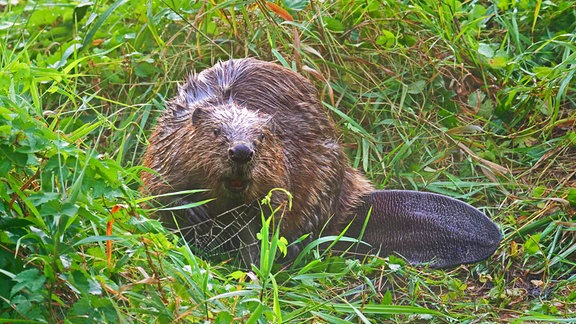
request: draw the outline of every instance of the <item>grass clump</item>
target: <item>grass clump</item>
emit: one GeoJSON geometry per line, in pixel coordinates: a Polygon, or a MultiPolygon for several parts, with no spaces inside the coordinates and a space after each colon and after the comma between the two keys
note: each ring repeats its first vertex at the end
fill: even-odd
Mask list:
{"type": "MultiPolygon", "coordinates": [[[[0,1],[0,207],[0,317],[15,322],[197,322],[370,322],[424,320],[434,322],[463,321],[576,321],[576,245],[574,209],[576,205],[576,82],[576,10],[570,1],[361,1],[228,1],[220,2],[152,1],[74,2],[56,0],[37,2],[0,1]],[[140,157],[153,121],[188,72],[204,69],[221,59],[250,56],[274,61],[303,73],[314,83],[341,130],[352,163],[381,188],[434,191],[466,201],[482,209],[501,226],[505,238],[496,254],[488,261],[444,271],[415,268],[394,257],[350,260],[309,249],[309,254],[291,267],[283,267],[263,258],[260,267],[245,272],[225,263],[213,264],[199,258],[140,207],[139,181],[140,157]]],[[[273,257],[280,238],[262,233],[263,243],[273,257]]]]}

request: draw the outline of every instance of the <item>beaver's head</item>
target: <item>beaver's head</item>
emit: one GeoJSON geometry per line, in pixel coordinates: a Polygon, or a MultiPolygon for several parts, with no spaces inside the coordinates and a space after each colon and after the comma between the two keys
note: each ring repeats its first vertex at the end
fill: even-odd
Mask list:
{"type": "Polygon", "coordinates": [[[196,146],[196,152],[203,152],[197,158],[202,161],[201,166],[205,171],[204,181],[215,197],[224,197],[242,202],[250,202],[262,197],[272,188],[285,186],[285,164],[281,144],[274,133],[272,120],[269,115],[237,106],[234,102],[221,105],[202,107],[196,107],[193,112],[191,120],[193,128],[190,138],[196,146]]]}

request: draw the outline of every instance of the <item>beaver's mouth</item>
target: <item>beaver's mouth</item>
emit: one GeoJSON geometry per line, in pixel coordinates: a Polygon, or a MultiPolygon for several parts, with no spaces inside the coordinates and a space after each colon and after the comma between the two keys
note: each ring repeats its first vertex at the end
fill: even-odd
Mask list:
{"type": "Polygon", "coordinates": [[[244,191],[247,188],[249,181],[245,179],[237,178],[227,178],[229,179],[225,179],[224,183],[226,188],[230,191],[236,193],[240,193],[244,191]]]}

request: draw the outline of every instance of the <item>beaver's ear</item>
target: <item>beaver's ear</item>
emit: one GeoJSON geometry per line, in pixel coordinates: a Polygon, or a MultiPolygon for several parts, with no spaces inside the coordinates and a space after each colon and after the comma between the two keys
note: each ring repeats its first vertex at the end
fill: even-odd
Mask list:
{"type": "Polygon", "coordinates": [[[198,107],[193,110],[191,121],[192,121],[192,125],[197,126],[198,124],[204,117],[206,113],[204,109],[198,107]]]}
{"type": "Polygon", "coordinates": [[[190,117],[190,109],[187,105],[182,103],[175,100],[174,100],[167,102],[166,110],[166,114],[168,114],[172,117],[174,121],[181,121],[190,117]]]}
{"type": "Polygon", "coordinates": [[[450,267],[462,264],[475,262],[488,258],[497,248],[501,239],[500,230],[487,216],[475,208],[459,200],[436,194],[412,191],[383,190],[373,192],[364,198],[364,203],[357,210],[355,219],[345,235],[351,237],[358,237],[363,230],[362,241],[372,244],[371,249],[361,244],[352,248],[349,252],[377,253],[383,256],[395,253],[416,264],[427,263],[433,267],[450,267]]]}

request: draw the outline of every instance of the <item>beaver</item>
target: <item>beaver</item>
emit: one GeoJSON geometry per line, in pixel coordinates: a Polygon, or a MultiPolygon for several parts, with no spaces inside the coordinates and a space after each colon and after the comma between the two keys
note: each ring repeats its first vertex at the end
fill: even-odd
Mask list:
{"type": "MultiPolygon", "coordinates": [[[[190,75],[184,84],[179,86],[178,95],[168,102],[151,135],[143,159],[143,165],[153,171],[142,174],[143,190],[148,194],[158,196],[158,202],[166,208],[157,212],[168,228],[178,229],[191,246],[208,257],[217,258],[237,257],[246,265],[257,262],[259,249],[256,234],[260,230],[263,209],[258,202],[274,188],[282,188],[292,194],[292,207],[280,213],[280,234],[292,242],[308,235],[305,240],[290,246],[287,259],[295,258],[305,243],[322,235],[337,235],[349,224],[347,235],[368,237],[368,244],[354,250],[359,253],[400,254],[413,263],[429,262],[434,266],[441,267],[477,261],[492,255],[500,240],[500,232],[487,216],[465,203],[438,195],[405,191],[377,191],[359,171],[351,167],[343,150],[334,123],[320,101],[313,85],[300,74],[276,64],[251,58],[223,61],[199,73],[190,75]],[[469,226],[478,229],[476,236],[469,226]],[[423,242],[420,237],[427,237],[429,242],[423,242]]],[[[286,203],[287,196],[276,190],[271,199],[271,205],[277,207],[286,203]]],[[[351,246],[340,243],[339,248],[349,251],[351,246]]]]}

